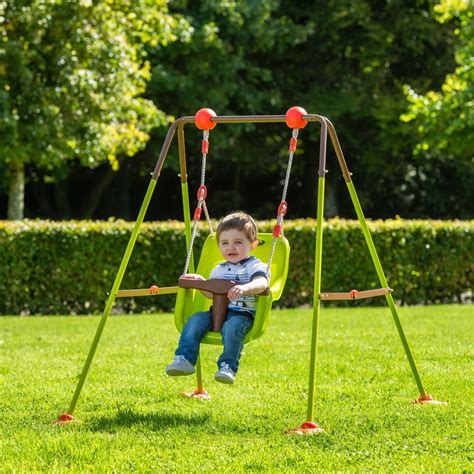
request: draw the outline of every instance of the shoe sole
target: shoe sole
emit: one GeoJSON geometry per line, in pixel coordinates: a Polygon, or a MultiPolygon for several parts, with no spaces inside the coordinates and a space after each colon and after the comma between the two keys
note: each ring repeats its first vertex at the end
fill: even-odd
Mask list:
{"type": "Polygon", "coordinates": [[[226,384],[234,384],[234,379],[232,379],[222,375],[217,375],[213,378],[215,378],[215,380],[221,383],[226,384]]]}
{"type": "Polygon", "coordinates": [[[167,369],[166,372],[167,375],[172,376],[186,376],[191,375],[195,373],[195,371],[185,372],[174,369],[167,369]]]}

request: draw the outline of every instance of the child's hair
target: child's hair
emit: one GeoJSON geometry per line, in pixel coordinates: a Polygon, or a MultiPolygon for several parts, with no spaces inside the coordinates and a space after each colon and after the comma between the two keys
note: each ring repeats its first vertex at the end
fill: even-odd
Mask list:
{"type": "Polygon", "coordinates": [[[217,228],[217,241],[220,241],[220,236],[222,232],[227,230],[234,229],[244,232],[244,233],[250,242],[254,242],[257,238],[257,232],[258,234],[257,226],[254,220],[251,216],[244,212],[240,211],[236,211],[227,215],[222,219],[217,228]]]}

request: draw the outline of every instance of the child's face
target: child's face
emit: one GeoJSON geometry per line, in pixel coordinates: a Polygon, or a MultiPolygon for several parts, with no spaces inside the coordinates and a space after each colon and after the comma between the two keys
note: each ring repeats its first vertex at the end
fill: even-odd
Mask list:
{"type": "Polygon", "coordinates": [[[228,261],[232,263],[236,263],[248,257],[250,251],[254,248],[257,241],[253,242],[250,241],[244,232],[236,229],[230,229],[222,232],[219,239],[219,248],[223,257],[228,261]]]}

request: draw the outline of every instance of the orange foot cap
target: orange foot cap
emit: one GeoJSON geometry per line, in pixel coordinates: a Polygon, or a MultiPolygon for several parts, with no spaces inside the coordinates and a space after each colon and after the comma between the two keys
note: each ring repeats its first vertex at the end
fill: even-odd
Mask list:
{"type": "Polygon", "coordinates": [[[188,398],[195,398],[209,400],[211,399],[211,397],[205,389],[201,390],[197,389],[193,392],[185,392],[182,394],[188,398]]]}
{"type": "Polygon", "coordinates": [[[66,424],[75,421],[75,419],[73,415],[66,413],[64,413],[55,420],[54,419],[53,424],[66,424]]]}
{"type": "Polygon", "coordinates": [[[414,403],[422,404],[439,405],[447,405],[447,402],[440,401],[433,399],[432,395],[426,394],[424,395],[426,396],[420,396],[418,399],[414,400],[414,403]]]}
{"type": "Polygon", "coordinates": [[[308,422],[301,423],[303,424],[299,427],[287,430],[286,434],[296,434],[300,435],[309,434],[315,434],[324,432],[324,429],[320,428],[317,424],[311,421],[306,421],[308,422]]]}

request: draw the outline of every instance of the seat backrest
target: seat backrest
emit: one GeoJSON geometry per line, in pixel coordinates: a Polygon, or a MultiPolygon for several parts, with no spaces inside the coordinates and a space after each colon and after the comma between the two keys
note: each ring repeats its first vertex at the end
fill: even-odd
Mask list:
{"type": "MultiPolygon", "coordinates": [[[[244,342],[257,338],[265,331],[272,302],[280,298],[285,284],[288,272],[290,248],[287,240],[283,237],[279,237],[276,242],[275,250],[270,270],[270,295],[258,297],[257,309],[254,323],[244,342]]],[[[188,317],[195,312],[209,310],[212,301],[205,297],[197,290],[187,290],[179,288],[177,296],[175,310],[175,322],[177,329],[181,331],[188,317]]],[[[216,234],[207,237],[203,247],[196,272],[204,277],[209,278],[212,269],[224,260],[218,248],[216,234]]],[[[250,253],[266,264],[269,260],[273,239],[273,235],[269,233],[258,233],[259,246],[250,253]]],[[[213,344],[221,344],[221,336],[217,333],[209,332],[202,342],[213,344]]]]}

